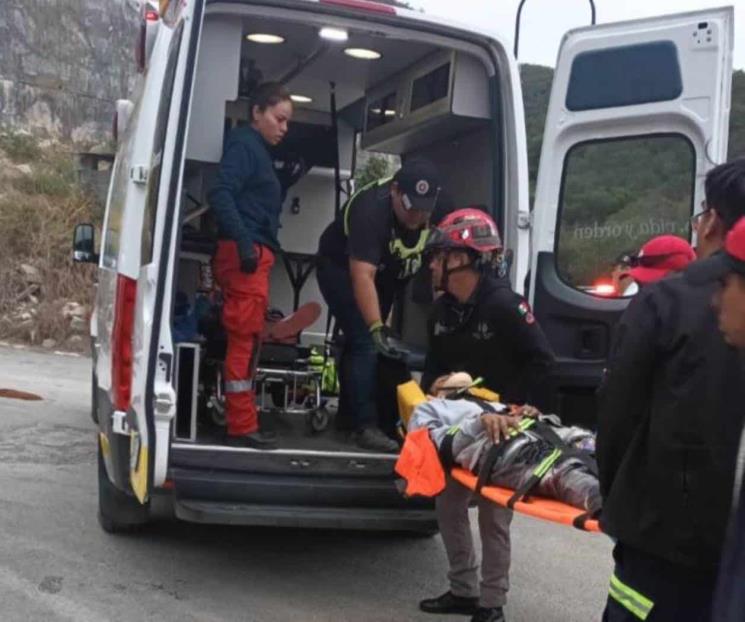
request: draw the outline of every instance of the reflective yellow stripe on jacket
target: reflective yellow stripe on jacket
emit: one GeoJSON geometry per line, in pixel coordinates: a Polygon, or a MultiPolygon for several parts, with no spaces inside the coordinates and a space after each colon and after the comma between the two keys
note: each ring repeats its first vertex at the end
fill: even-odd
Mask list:
{"type": "Polygon", "coordinates": [[[350,209],[355,199],[363,192],[375,186],[381,186],[393,180],[393,176],[389,176],[368,183],[363,186],[354,192],[350,198],[346,201],[342,208],[343,216],[344,232],[346,236],[349,236],[349,219],[350,209]]]}
{"type": "Polygon", "coordinates": [[[634,615],[641,620],[646,620],[652,610],[654,603],[649,599],[622,582],[615,575],[611,575],[609,594],[614,600],[634,615]]]}

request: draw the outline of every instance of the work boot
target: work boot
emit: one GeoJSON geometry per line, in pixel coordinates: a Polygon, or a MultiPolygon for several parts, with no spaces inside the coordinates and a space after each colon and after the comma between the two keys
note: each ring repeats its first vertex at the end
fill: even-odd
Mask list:
{"type": "Polygon", "coordinates": [[[466,597],[454,595],[451,591],[449,591],[436,598],[422,600],[419,604],[419,608],[426,613],[439,614],[449,614],[474,615],[478,610],[478,597],[466,597]]]}
{"type": "Polygon", "coordinates": [[[249,434],[237,436],[227,435],[226,442],[228,446],[239,448],[248,448],[270,450],[278,448],[278,440],[275,433],[267,432],[257,431],[249,434]]]}
{"type": "Polygon", "coordinates": [[[354,436],[355,442],[359,447],[370,450],[387,453],[396,453],[400,450],[398,444],[388,437],[379,429],[375,427],[366,427],[357,432],[354,436]]]}
{"type": "Polygon", "coordinates": [[[471,618],[471,622],[505,622],[505,618],[502,607],[493,607],[489,608],[483,607],[479,607],[471,618]]]}

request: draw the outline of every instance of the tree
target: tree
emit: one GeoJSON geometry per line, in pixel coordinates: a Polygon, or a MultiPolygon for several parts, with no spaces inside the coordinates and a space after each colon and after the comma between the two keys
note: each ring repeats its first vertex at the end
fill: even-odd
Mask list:
{"type": "Polygon", "coordinates": [[[387,176],[391,175],[391,166],[388,159],[379,155],[370,155],[367,160],[363,165],[358,167],[355,176],[355,187],[358,189],[372,182],[387,176]]]}

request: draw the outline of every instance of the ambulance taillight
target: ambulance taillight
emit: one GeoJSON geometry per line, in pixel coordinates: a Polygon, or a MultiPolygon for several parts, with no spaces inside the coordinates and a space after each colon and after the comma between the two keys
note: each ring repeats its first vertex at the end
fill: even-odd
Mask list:
{"type": "Polygon", "coordinates": [[[119,274],[117,279],[116,294],[116,301],[112,334],[112,394],[114,408],[119,411],[127,412],[130,405],[133,370],[133,344],[137,281],[123,275],[119,274]]]}
{"type": "Polygon", "coordinates": [[[160,18],[158,9],[151,2],[147,1],[142,4],[142,10],[140,26],[135,47],[135,58],[137,70],[142,73],[146,70],[150,54],[152,50],[160,18]]]}

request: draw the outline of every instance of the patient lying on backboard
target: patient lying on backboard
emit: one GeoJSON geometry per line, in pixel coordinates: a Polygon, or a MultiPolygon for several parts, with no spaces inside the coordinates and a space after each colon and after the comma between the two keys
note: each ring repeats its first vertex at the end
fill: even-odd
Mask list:
{"type": "Polygon", "coordinates": [[[577,427],[563,426],[557,416],[542,414],[532,407],[518,408],[474,398],[461,389],[471,381],[467,374],[451,374],[433,386],[434,396],[416,406],[408,423],[408,432],[426,428],[445,466],[459,466],[480,476],[481,483],[521,491],[524,496],[529,494],[558,500],[592,514],[601,508],[601,500],[594,457],[595,439],[593,432],[577,427]],[[511,422],[514,427],[506,439],[502,438],[495,444],[494,417],[499,414],[512,415],[511,422]],[[457,400],[442,396],[453,396],[460,389],[457,400]]]}

